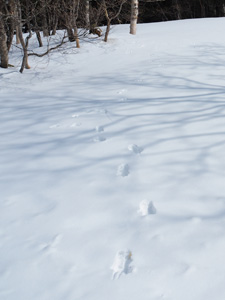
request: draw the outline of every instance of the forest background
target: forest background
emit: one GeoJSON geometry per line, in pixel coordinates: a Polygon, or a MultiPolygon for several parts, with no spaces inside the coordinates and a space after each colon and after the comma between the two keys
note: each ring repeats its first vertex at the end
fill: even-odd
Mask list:
{"type": "Polygon", "coordinates": [[[223,17],[225,14],[225,0],[129,0],[37,0],[0,0],[0,55],[1,59],[0,66],[4,68],[13,67],[9,62],[9,56],[13,41],[14,36],[16,35],[16,43],[21,49],[23,54],[20,72],[22,73],[24,68],[29,69],[28,56],[32,55],[39,56],[43,56],[60,47],[67,42],[76,42],[76,47],[80,47],[79,39],[85,37],[89,34],[95,34],[100,37],[103,33],[100,27],[106,25],[104,36],[104,41],[107,42],[111,24],[122,24],[131,23],[131,33],[136,34],[136,22],[143,23],[165,21],[195,18],[218,17],[223,17]],[[37,53],[29,48],[29,39],[35,34],[38,41],[39,47],[43,47],[42,36],[47,37],[55,35],[58,29],[64,29],[65,33],[58,43],[52,47],[49,45],[44,49],[43,53],[37,53]],[[22,33],[29,33],[25,39],[22,33]]]}

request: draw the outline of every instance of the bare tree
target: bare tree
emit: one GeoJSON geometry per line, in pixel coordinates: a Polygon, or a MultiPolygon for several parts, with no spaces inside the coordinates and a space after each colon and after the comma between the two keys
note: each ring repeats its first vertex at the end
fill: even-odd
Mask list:
{"type": "MultiPolygon", "coordinates": [[[[27,36],[25,40],[23,35],[22,28],[23,24],[22,23],[22,15],[21,4],[19,0],[18,2],[17,0],[18,21],[17,19],[18,25],[18,34],[20,41],[21,44],[23,49],[23,58],[20,70],[21,74],[23,72],[24,68],[29,69],[30,69],[30,67],[28,63],[28,48],[29,40],[32,36],[31,30],[29,24],[28,27],[29,31],[29,35],[27,36]]],[[[24,4],[28,4],[27,1],[29,0],[26,0],[26,3],[24,4]]],[[[29,23],[29,20],[27,20],[28,25],[29,23]]]]}
{"type": "Polygon", "coordinates": [[[63,17],[61,18],[63,21],[67,30],[69,41],[72,42],[76,41],[76,44],[77,48],[80,48],[79,38],[78,34],[77,21],[79,12],[80,4],[80,0],[69,0],[65,1],[65,0],[62,3],[62,9],[63,7],[62,15],[63,17]]]}
{"type": "Polygon", "coordinates": [[[110,30],[112,20],[116,19],[120,15],[123,5],[128,1],[126,0],[116,0],[112,2],[111,0],[103,0],[102,2],[105,15],[107,23],[105,35],[104,40],[106,42],[108,41],[108,37],[110,30]]]}
{"type": "MultiPolygon", "coordinates": [[[[73,15],[72,22],[74,33],[76,43],[76,47],[79,48],[80,48],[80,44],[79,40],[78,31],[77,22],[79,10],[80,4],[80,0],[76,0],[76,1],[76,5],[75,3],[73,5],[73,15]]],[[[75,1],[72,1],[74,2],[75,2],[75,1]]]]}

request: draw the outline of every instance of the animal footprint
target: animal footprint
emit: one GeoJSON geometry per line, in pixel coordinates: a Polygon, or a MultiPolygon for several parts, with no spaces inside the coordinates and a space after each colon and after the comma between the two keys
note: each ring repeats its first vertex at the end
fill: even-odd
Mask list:
{"type": "Polygon", "coordinates": [[[102,142],[106,140],[106,138],[102,136],[98,136],[94,138],[93,141],[96,142],[102,142]]]}
{"type": "Polygon", "coordinates": [[[97,131],[95,132],[103,132],[104,131],[104,127],[102,126],[96,126],[95,130],[97,131]]]}
{"type": "Polygon", "coordinates": [[[127,89],[122,89],[116,93],[119,93],[117,94],[121,95],[127,92],[127,89]]]}
{"type": "Polygon", "coordinates": [[[119,251],[116,256],[114,260],[114,262],[111,268],[113,270],[112,279],[118,279],[121,275],[122,273],[127,274],[132,272],[133,271],[133,267],[131,266],[132,258],[132,252],[129,250],[125,250],[127,251],[119,251]]]}
{"type": "Polygon", "coordinates": [[[140,202],[139,209],[138,213],[142,216],[146,216],[150,214],[156,214],[156,208],[155,208],[153,203],[152,201],[144,200],[140,202]]]}
{"type": "Polygon", "coordinates": [[[79,123],[72,123],[70,126],[71,128],[81,126],[81,123],[77,122],[79,123]]]}
{"type": "Polygon", "coordinates": [[[121,90],[116,93],[121,96],[120,101],[125,102],[127,99],[127,97],[123,95],[126,95],[127,91],[126,89],[121,89],[121,90]]]}
{"type": "Polygon", "coordinates": [[[60,128],[61,126],[61,124],[55,124],[53,125],[52,125],[48,128],[60,128]]]}
{"type": "Polygon", "coordinates": [[[136,154],[140,154],[143,150],[143,148],[138,146],[135,144],[131,144],[128,146],[128,150],[136,154]]]}
{"type": "Polygon", "coordinates": [[[108,110],[103,108],[101,109],[97,109],[96,112],[102,114],[103,115],[108,114],[108,110]]]}
{"type": "Polygon", "coordinates": [[[130,172],[129,169],[129,165],[127,164],[120,164],[117,169],[117,176],[121,176],[124,177],[128,176],[130,172]]]}
{"type": "Polygon", "coordinates": [[[104,131],[104,127],[102,126],[96,126],[96,129],[95,127],[96,132],[97,132],[101,135],[99,135],[93,139],[95,143],[96,142],[102,142],[106,140],[106,138],[100,134],[104,131]]]}

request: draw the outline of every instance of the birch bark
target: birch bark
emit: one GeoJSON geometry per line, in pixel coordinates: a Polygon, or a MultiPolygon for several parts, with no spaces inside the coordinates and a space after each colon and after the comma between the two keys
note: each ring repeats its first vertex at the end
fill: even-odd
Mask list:
{"type": "Polygon", "coordinates": [[[138,0],[131,0],[131,12],[130,29],[130,34],[134,34],[135,36],[136,32],[136,28],[138,17],[138,0]]]}
{"type": "Polygon", "coordinates": [[[85,12],[85,16],[86,28],[89,29],[90,29],[90,5],[89,0],[86,0],[85,12]]]}

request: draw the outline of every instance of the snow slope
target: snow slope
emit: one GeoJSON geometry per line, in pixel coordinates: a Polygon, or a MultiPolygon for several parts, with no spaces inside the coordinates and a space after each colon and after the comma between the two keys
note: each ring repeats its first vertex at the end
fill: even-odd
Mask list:
{"type": "Polygon", "coordinates": [[[0,222],[0,300],[127,300],[213,300],[224,300],[225,294],[225,114],[225,40],[224,36],[225,18],[219,18],[138,25],[137,36],[131,36],[127,25],[113,27],[107,44],[99,40],[81,44],[81,49],[77,50],[68,45],[48,57],[30,59],[31,69],[22,75],[18,72],[20,61],[18,49],[13,49],[11,63],[17,67],[6,70],[0,69],[0,222]]]}

